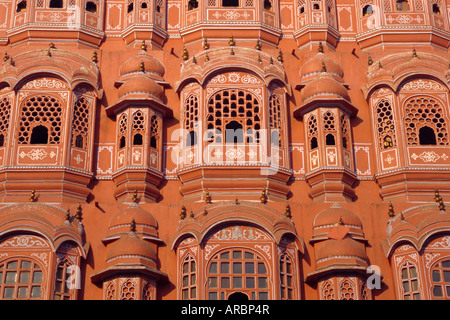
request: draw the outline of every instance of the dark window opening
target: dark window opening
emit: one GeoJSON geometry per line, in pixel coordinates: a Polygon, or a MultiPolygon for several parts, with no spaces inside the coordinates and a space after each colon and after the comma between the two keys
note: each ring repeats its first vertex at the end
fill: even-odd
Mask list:
{"type": "Polygon", "coordinates": [[[86,4],[86,11],[93,13],[97,13],[97,6],[94,2],[90,1],[89,0],[86,4]]]}
{"type": "Polygon", "coordinates": [[[407,0],[397,0],[396,3],[396,7],[397,11],[410,11],[410,7],[409,4],[407,0]]]}
{"type": "Polygon", "coordinates": [[[301,6],[300,11],[301,14],[305,12],[305,8],[303,6],[302,8],[301,6]]]}
{"type": "Polygon", "coordinates": [[[159,14],[161,12],[161,8],[158,4],[156,7],[156,10],[159,14]]]}
{"type": "Polygon", "coordinates": [[[433,4],[432,9],[433,13],[436,14],[440,15],[440,9],[438,5],[437,4],[433,4]]]}
{"type": "Polygon", "coordinates": [[[133,145],[142,145],[143,143],[143,136],[140,134],[138,133],[133,136],[133,145]]]}
{"type": "Polygon", "coordinates": [[[334,135],[330,134],[327,134],[326,139],[326,145],[335,145],[335,139],[334,135]]]}
{"type": "Polygon", "coordinates": [[[4,145],[5,140],[4,142],[5,139],[4,138],[4,134],[0,134],[0,147],[3,147],[4,145]]]}
{"type": "Polygon", "coordinates": [[[123,135],[120,139],[119,146],[120,149],[124,148],[126,145],[125,135],[124,137],[123,135]]]}
{"type": "Polygon", "coordinates": [[[148,7],[146,2],[143,2],[141,5],[141,9],[147,9],[148,7]]]}
{"type": "Polygon", "coordinates": [[[197,133],[194,131],[190,131],[187,136],[186,142],[186,146],[188,147],[197,145],[197,133]]]}
{"type": "Polygon", "coordinates": [[[239,5],[239,0],[222,0],[222,6],[225,7],[238,7],[239,5]]]}
{"type": "Polygon", "coordinates": [[[436,145],[436,138],[435,133],[433,129],[427,126],[425,126],[419,129],[419,144],[422,145],[436,145]]]}
{"type": "Polygon", "coordinates": [[[239,122],[235,121],[232,121],[227,124],[225,128],[226,130],[225,142],[228,143],[243,143],[243,131],[242,126],[239,122]]]}
{"type": "Polygon", "coordinates": [[[47,144],[48,142],[48,128],[42,125],[38,125],[32,129],[32,131],[30,139],[30,144],[47,144]]]}
{"type": "Polygon", "coordinates": [[[363,9],[363,16],[367,16],[373,14],[373,7],[370,5],[366,5],[363,9]]]}
{"type": "Polygon", "coordinates": [[[198,7],[198,1],[196,0],[190,0],[188,3],[188,10],[190,10],[197,9],[198,7]]]}
{"type": "Polygon", "coordinates": [[[18,13],[26,10],[27,5],[27,1],[22,1],[18,3],[16,11],[18,13]]]}
{"type": "Polygon", "coordinates": [[[310,142],[310,146],[311,150],[312,150],[318,147],[318,141],[316,137],[313,137],[310,142]]]}
{"type": "Polygon", "coordinates": [[[264,0],[264,9],[267,10],[271,10],[272,8],[272,4],[270,0],[264,0]]]}
{"type": "Polygon", "coordinates": [[[342,145],[344,149],[347,149],[347,141],[346,137],[343,137],[342,140],[342,145]]]}
{"type": "Polygon", "coordinates": [[[157,147],[157,141],[156,137],[152,136],[150,139],[150,147],[156,149],[157,147]]]}
{"type": "Polygon", "coordinates": [[[313,4],[313,9],[316,10],[320,10],[320,5],[318,3],[314,3],[316,4],[313,4]]]}
{"type": "Polygon", "coordinates": [[[127,13],[129,13],[133,11],[134,9],[134,3],[130,3],[127,8],[127,13]]]}
{"type": "Polygon", "coordinates": [[[271,136],[271,144],[278,147],[281,147],[281,141],[279,133],[276,129],[275,131],[272,131],[271,136]]]}
{"type": "Polygon", "coordinates": [[[52,8],[63,8],[63,1],[61,0],[50,0],[50,2],[49,7],[52,8]]]}
{"type": "Polygon", "coordinates": [[[81,135],[77,135],[75,139],[75,147],[79,148],[83,148],[84,143],[83,138],[83,136],[81,135]]]}
{"type": "Polygon", "coordinates": [[[249,297],[245,294],[241,292],[235,292],[231,294],[230,294],[228,298],[228,300],[243,301],[249,300],[249,297]]]}

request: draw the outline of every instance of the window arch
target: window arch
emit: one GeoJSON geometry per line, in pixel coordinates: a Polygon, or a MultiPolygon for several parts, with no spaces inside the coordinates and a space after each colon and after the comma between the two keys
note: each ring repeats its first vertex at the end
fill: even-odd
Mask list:
{"type": "Polygon", "coordinates": [[[182,299],[184,300],[197,299],[197,268],[195,259],[192,255],[188,254],[184,259],[182,264],[181,277],[181,291],[182,299]]]}
{"type": "Polygon", "coordinates": [[[412,263],[410,261],[406,261],[402,266],[400,272],[401,272],[402,298],[405,300],[419,300],[421,299],[419,287],[419,283],[417,267],[412,263]]]}
{"type": "Polygon", "coordinates": [[[267,265],[261,256],[257,253],[249,249],[239,248],[233,248],[220,251],[211,258],[207,266],[207,288],[206,298],[209,300],[224,300],[229,299],[231,294],[238,292],[246,294],[250,300],[265,300],[269,299],[269,291],[270,289],[269,276],[267,265]]]}
{"type": "Polygon", "coordinates": [[[0,101],[0,147],[6,146],[5,145],[7,140],[9,124],[10,120],[11,104],[11,102],[9,98],[3,97],[0,101]]]}
{"type": "MultiPolygon", "coordinates": [[[[207,106],[207,127],[210,141],[218,143],[226,141],[223,136],[228,126],[231,129],[237,129],[242,128],[243,134],[243,140],[248,143],[260,143],[260,131],[262,124],[260,114],[260,103],[256,97],[252,93],[245,90],[237,89],[227,89],[216,92],[209,98],[207,106]]],[[[234,142],[234,140],[228,142],[234,142]]]]}
{"type": "Polygon", "coordinates": [[[199,100],[196,94],[190,94],[185,100],[184,107],[185,105],[184,112],[184,128],[187,132],[186,141],[186,146],[193,146],[197,144],[197,133],[194,131],[198,128],[199,114],[199,100]]]}
{"type": "Polygon", "coordinates": [[[24,258],[12,258],[0,263],[0,275],[4,275],[0,279],[0,299],[21,299],[25,300],[36,299],[42,299],[42,288],[44,277],[44,271],[37,262],[29,258],[24,258]]]}
{"type": "Polygon", "coordinates": [[[434,144],[439,145],[448,145],[448,135],[446,126],[446,120],[442,104],[437,100],[431,97],[418,96],[420,97],[414,97],[406,101],[404,110],[405,114],[404,123],[406,129],[407,143],[409,145],[434,144]]]}
{"type": "Polygon", "coordinates": [[[157,115],[153,115],[151,118],[151,129],[150,127],[151,134],[150,143],[150,147],[156,149],[158,148],[158,146],[160,138],[160,132],[161,122],[158,116],[157,115]]]}
{"type": "Polygon", "coordinates": [[[448,257],[442,260],[441,260],[434,264],[431,270],[432,288],[432,299],[443,299],[450,300],[450,258],[448,257]]]}
{"type": "Polygon", "coordinates": [[[125,147],[126,145],[126,141],[127,123],[127,116],[126,114],[122,114],[122,115],[119,119],[119,133],[118,131],[119,139],[119,149],[121,149],[125,147]]]}
{"type": "Polygon", "coordinates": [[[41,95],[30,97],[24,101],[21,108],[21,112],[19,120],[19,131],[18,144],[24,144],[42,143],[45,144],[59,144],[61,139],[62,123],[62,104],[57,98],[47,95],[41,95]]]}
{"type": "Polygon", "coordinates": [[[280,291],[282,300],[290,300],[294,299],[294,288],[295,284],[294,269],[293,265],[292,260],[288,255],[289,254],[284,253],[280,258],[280,263],[279,267],[280,275],[280,291]]]}
{"type": "Polygon", "coordinates": [[[276,94],[272,94],[269,99],[269,127],[271,131],[271,144],[274,146],[281,147],[283,146],[282,131],[282,103],[280,98],[276,94]]]}
{"type": "Polygon", "coordinates": [[[72,146],[82,149],[87,149],[88,145],[88,136],[89,130],[90,112],[91,104],[85,97],[81,97],[76,101],[74,105],[72,131],[72,146]]]}
{"type": "Polygon", "coordinates": [[[132,144],[135,145],[143,145],[144,141],[143,140],[143,134],[145,130],[145,117],[142,111],[138,110],[133,114],[132,119],[132,144]]]}
{"type": "Polygon", "coordinates": [[[364,7],[362,11],[363,16],[365,16],[372,15],[373,13],[373,9],[372,5],[368,5],[364,6],[364,7]]]}
{"type": "Polygon", "coordinates": [[[377,131],[380,149],[388,149],[396,146],[396,132],[394,122],[394,116],[392,106],[390,102],[386,99],[382,99],[376,104],[375,115],[375,126],[377,131]]]}

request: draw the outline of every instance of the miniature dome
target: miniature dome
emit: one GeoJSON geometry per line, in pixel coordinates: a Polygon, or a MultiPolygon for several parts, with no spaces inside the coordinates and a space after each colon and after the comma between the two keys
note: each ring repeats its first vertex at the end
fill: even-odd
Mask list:
{"type": "Polygon", "coordinates": [[[331,226],[337,223],[342,222],[342,224],[352,226],[356,226],[362,228],[362,223],[358,216],[349,210],[344,208],[337,203],[334,203],[331,207],[324,210],[318,213],[315,218],[313,224],[314,228],[318,227],[331,226]]]}
{"type": "Polygon", "coordinates": [[[148,95],[162,102],[164,98],[163,88],[153,80],[147,76],[143,74],[138,74],[127,80],[123,83],[119,89],[119,98],[127,97],[131,95],[135,96],[148,95]]]}
{"type": "Polygon", "coordinates": [[[302,78],[318,74],[325,72],[335,75],[341,78],[343,77],[343,71],[339,64],[330,58],[323,54],[324,53],[319,52],[313,57],[304,63],[301,69],[300,74],[302,78]]]}
{"type": "Polygon", "coordinates": [[[136,262],[135,260],[137,259],[155,267],[156,265],[157,256],[155,251],[149,243],[144,240],[140,239],[134,232],[129,232],[126,236],[122,238],[110,247],[106,254],[106,262],[110,262],[111,260],[122,259],[121,263],[125,259],[131,262],[136,262]]]}
{"type": "Polygon", "coordinates": [[[121,77],[125,76],[139,72],[143,72],[150,77],[156,80],[161,80],[165,73],[165,69],[162,63],[149,54],[145,50],[141,50],[137,55],[130,58],[125,61],[121,66],[119,71],[121,77]]]}
{"type": "Polygon", "coordinates": [[[365,251],[365,247],[357,241],[347,237],[341,240],[328,240],[317,250],[316,259],[318,261],[325,259],[332,259],[330,258],[339,259],[354,259],[355,257],[363,260],[367,262],[368,259],[365,251]]]}
{"type": "Polygon", "coordinates": [[[311,99],[315,97],[324,96],[337,96],[346,100],[349,100],[349,98],[347,90],[342,83],[341,83],[329,76],[322,74],[316,78],[306,84],[306,85],[302,90],[301,95],[303,102],[311,99]]]}
{"type": "Polygon", "coordinates": [[[130,223],[133,219],[137,226],[144,226],[156,230],[158,225],[156,219],[147,211],[142,208],[136,203],[133,202],[129,207],[121,211],[111,218],[109,225],[109,229],[114,229],[120,227],[125,227],[129,230],[130,223]]]}

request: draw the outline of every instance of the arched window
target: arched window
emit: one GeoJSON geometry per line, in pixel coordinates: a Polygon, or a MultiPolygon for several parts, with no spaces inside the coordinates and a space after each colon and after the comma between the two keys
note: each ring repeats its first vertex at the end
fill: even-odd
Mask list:
{"type": "Polygon", "coordinates": [[[97,13],[97,4],[95,2],[91,1],[87,1],[86,4],[86,11],[93,13],[97,13]]]}
{"type": "Polygon", "coordinates": [[[264,0],[264,9],[267,10],[272,10],[272,2],[269,0],[264,0]]]}
{"type": "Polygon", "coordinates": [[[292,262],[290,257],[285,253],[281,256],[279,265],[280,277],[280,291],[282,300],[290,300],[294,299],[294,289],[295,285],[294,280],[294,271],[292,262]]]}
{"type": "Polygon", "coordinates": [[[380,149],[388,149],[393,147],[396,145],[395,132],[394,120],[392,107],[390,102],[384,99],[377,103],[375,113],[376,128],[379,139],[379,145],[380,149]]]}
{"type": "Polygon", "coordinates": [[[446,127],[446,121],[443,107],[436,99],[429,97],[415,97],[408,100],[405,104],[405,117],[404,119],[408,145],[417,145],[421,144],[430,145],[448,145],[448,135],[446,127]]]}
{"type": "Polygon", "coordinates": [[[425,126],[419,129],[419,144],[422,145],[436,145],[436,137],[435,133],[433,129],[427,126],[425,126]]]}
{"type": "Polygon", "coordinates": [[[197,145],[197,133],[195,131],[192,131],[188,132],[186,140],[186,147],[189,147],[197,145]]]}
{"type": "Polygon", "coordinates": [[[331,145],[335,145],[335,138],[333,134],[327,134],[326,137],[326,145],[333,146],[331,145]]]}
{"type": "Polygon", "coordinates": [[[182,299],[184,300],[197,299],[197,272],[196,261],[192,255],[187,255],[183,262],[182,266],[181,279],[181,291],[182,299]]]}
{"type": "Polygon", "coordinates": [[[197,134],[195,131],[199,124],[199,101],[197,95],[192,94],[187,97],[184,104],[185,109],[184,112],[184,128],[187,132],[186,141],[186,147],[197,145],[197,134]]]}
{"type": "Polygon", "coordinates": [[[318,141],[316,137],[312,137],[310,143],[310,149],[312,150],[317,148],[318,146],[318,141]]]}
{"type": "Polygon", "coordinates": [[[355,300],[355,288],[353,282],[352,283],[349,279],[345,279],[340,285],[340,300],[355,300]]]}
{"type": "Polygon", "coordinates": [[[133,139],[132,144],[135,145],[143,145],[144,141],[143,140],[143,134],[145,131],[145,117],[142,111],[138,110],[139,111],[134,112],[132,118],[132,135],[133,139]]]}
{"type": "Polygon", "coordinates": [[[237,121],[230,121],[225,127],[225,142],[228,143],[243,143],[243,129],[242,124],[237,121]]]}
{"type": "Polygon", "coordinates": [[[150,147],[156,149],[157,149],[159,139],[160,135],[160,124],[161,122],[157,115],[153,115],[151,118],[151,125],[150,132],[151,130],[150,147]]]}
{"type": "Polygon", "coordinates": [[[432,294],[434,299],[443,299],[450,300],[450,259],[446,260],[440,261],[433,266],[431,271],[432,273],[432,294]]]}
{"type": "Polygon", "coordinates": [[[134,1],[129,2],[131,1],[129,1],[127,8],[127,13],[131,13],[134,9],[134,1]]]}
{"type": "Polygon", "coordinates": [[[415,265],[408,261],[406,261],[401,269],[401,276],[402,294],[404,300],[420,300],[419,282],[417,270],[415,265]]]}
{"type": "Polygon", "coordinates": [[[74,107],[74,114],[72,126],[72,137],[73,135],[72,145],[78,148],[87,149],[87,141],[89,130],[90,110],[91,104],[85,97],[81,97],[75,102],[74,107]]]}
{"type": "Polygon", "coordinates": [[[27,6],[27,1],[25,0],[20,1],[17,5],[16,12],[18,13],[26,10],[27,6]]]}
{"type": "Polygon", "coordinates": [[[207,294],[206,298],[209,300],[226,300],[230,298],[230,293],[239,292],[248,296],[249,300],[267,300],[269,297],[269,276],[266,264],[260,255],[250,250],[235,248],[234,249],[221,251],[212,257],[207,267],[207,294]]]}
{"type": "Polygon", "coordinates": [[[63,6],[63,0],[50,0],[49,7],[50,8],[63,8],[64,4],[63,6]]]}
{"type": "Polygon", "coordinates": [[[260,114],[260,104],[257,98],[251,93],[244,90],[232,89],[218,91],[209,98],[207,106],[207,127],[209,131],[209,140],[218,143],[224,140],[222,136],[225,132],[226,141],[232,143],[239,143],[243,141],[258,143],[260,142],[261,119],[260,114]],[[227,130],[231,133],[236,133],[232,139],[227,130]]]}
{"type": "Polygon", "coordinates": [[[30,140],[30,144],[47,144],[48,142],[48,128],[42,125],[36,125],[32,130],[30,140]]]}
{"type": "Polygon", "coordinates": [[[283,146],[282,131],[282,102],[280,98],[275,94],[271,94],[269,101],[269,125],[271,132],[271,144],[274,146],[281,147],[283,146]]]}
{"type": "Polygon", "coordinates": [[[436,3],[432,5],[432,10],[434,14],[438,14],[439,15],[441,14],[440,9],[438,5],[438,3],[437,5],[436,3]]]}
{"type": "Polygon", "coordinates": [[[37,263],[30,259],[22,258],[14,258],[0,263],[0,288],[0,299],[21,299],[25,300],[34,299],[42,299],[42,287],[44,274],[42,269],[37,263]]]}
{"type": "Polygon", "coordinates": [[[141,134],[138,133],[133,136],[133,145],[142,145],[143,143],[143,138],[141,134]]]}
{"type": "Polygon", "coordinates": [[[19,120],[19,131],[18,144],[60,144],[62,125],[61,127],[62,111],[62,105],[59,100],[50,96],[44,95],[42,96],[34,96],[29,98],[22,104],[21,113],[19,120]]]}
{"type": "Polygon", "coordinates": [[[8,134],[9,122],[10,115],[11,105],[10,99],[9,99],[5,97],[0,100],[0,147],[4,146],[6,142],[6,138],[8,134]]]}
{"type": "Polygon", "coordinates": [[[190,0],[188,3],[188,10],[190,10],[197,9],[198,7],[198,1],[196,0],[190,0]]]}
{"type": "Polygon", "coordinates": [[[125,147],[126,146],[126,142],[127,124],[127,116],[128,115],[124,114],[120,117],[119,122],[118,134],[119,138],[119,149],[121,149],[125,147]]]}
{"type": "Polygon", "coordinates": [[[408,1],[406,0],[396,0],[396,10],[399,11],[410,11],[410,7],[408,1]]]}
{"type": "Polygon", "coordinates": [[[53,295],[53,299],[56,300],[70,300],[71,296],[70,295],[69,286],[67,285],[68,271],[69,263],[65,260],[59,263],[56,270],[55,285],[55,290],[53,295]]]}
{"type": "Polygon", "coordinates": [[[364,6],[364,7],[362,12],[363,16],[367,16],[373,14],[373,9],[372,5],[368,5],[364,6]]]}

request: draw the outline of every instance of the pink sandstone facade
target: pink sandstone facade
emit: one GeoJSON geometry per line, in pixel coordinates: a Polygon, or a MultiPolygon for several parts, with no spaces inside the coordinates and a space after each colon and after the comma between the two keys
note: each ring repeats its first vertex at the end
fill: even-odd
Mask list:
{"type": "Polygon", "coordinates": [[[449,91],[450,69],[450,1],[439,0],[0,0],[0,257],[0,299],[161,300],[221,300],[234,299],[267,300],[303,300],[350,299],[361,300],[450,299],[450,219],[445,202],[450,198],[449,91]]]}

